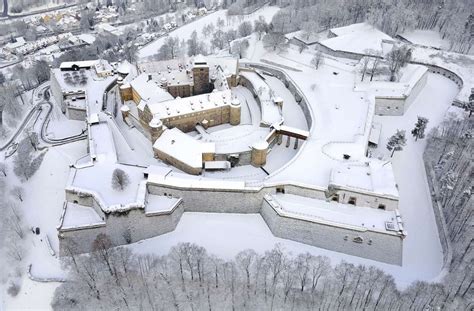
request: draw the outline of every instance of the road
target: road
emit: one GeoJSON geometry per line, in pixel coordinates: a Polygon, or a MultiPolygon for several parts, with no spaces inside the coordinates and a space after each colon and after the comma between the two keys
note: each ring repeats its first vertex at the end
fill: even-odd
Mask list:
{"type": "Polygon", "coordinates": [[[3,0],[3,10],[2,17],[5,17],[9,19],[14,19],[19,18],[40,14],[46,13],[58,10],[74,7],[80,5],[76,3],[59,6],[58,6],[50,8],[42,9],[34,11],[28,13],[11,15],[8,12],[8,0],[3,0]]]}
{"type": "MultiPolygon", "coordinates": [[[[22,121],[19,127],[15,131],[8,141],[2,146],[0,146],[0,151],[5,150],[11,144],[20,136],[31,121],[37,120],[43,111],[47,111],[45,117],[41,119],[41,126],[40,137],[43,142],[50,145],[55,146],[82,140],[87,138],[87,134],[83,133],[83,134],[76,135],[59,139],[48,138],[46,132],[49,121],[53,107],[53,104],[49,101],[43,99],[38,103],[30,110],[22,121]]],[[[43,94],[45,91],[49,90],[49,86],[46,86],[41,89],[43,94]]]]}

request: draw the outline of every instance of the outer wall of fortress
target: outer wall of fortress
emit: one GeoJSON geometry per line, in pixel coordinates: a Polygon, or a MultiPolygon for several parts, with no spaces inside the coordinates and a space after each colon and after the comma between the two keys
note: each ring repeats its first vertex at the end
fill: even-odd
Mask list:
{"type": "MultiPolygon", "coordinates": [[[[130,210],[124,213],[111,213],[107,215],[103,213],[93,197],[82,194],[67,192],[68,201],[76,201],[80,204],[92,207],[104,217],[106,224],[71,230],[60,230],[60,254],[67,254],[70,248],[79,253],[92,251],[92,243],[98,233],[105,233],[111,238],[113,245],[122,245],[161,235],[174,230],[183,212],[234,213],[260,213],[275,236],[288,239],[323,248],[365,258],[398,265],[402,265],[402,238],[396,234],[381,231],[363,230],[357,227],[337,225],[326,222],[286,216],[269,201],[265,195],[275,193],[280,186],[271,186],[263,188],[230,190],[196,189],[177,188],[165,185],[154,185],[148,184],[148,193],[158,195],[169,195],[173,197],[182,199],[181,203],[171,211],[153,215],[147,214],[140,208],[130,210]]],[[[284,185],[285,193],[305,196],[325,200],[325,194],[323,190],[308,188],[296,185],[284,185]]]]}
{"type": "MultiPolygon", "coordinates": [[[[403,239],[395,233],[380,231],[362,230],[358,227],[337,225],[326,222],[286,216],[268,200],[267,194],[273,194],[283,187],[286,194],[293,194],[317,199],[326,200],[325,190],[292,184],[268,186],[261,188],[227,189],[223,190],[209,189],[190,189],[174,187],[162,184],[158,185],[148,184],[147,193],[158,195],[165,195],[183,199],[172,211],[152,215],[145,213],[142,208],[132,209],[124,213],[116,213],[104,214],[92,194],[74,192],[66,190],[66,201],[71,202],[75,201],[79,204],[93,207],[104,220],[105,224],[67,230],[59,229],[60,253],[66,256],[71,249],[74,253],[84,253],[92,250],[92,243],[98,233],[106,233],[111,239],[114,245],[122,245],[161,235],[174,230],[183,212],[242,213],[260,213],[275,236],[288,239],[326,249],[396,265],[402,265],[403,239]]],[[[298,91],[297,87],[281,72],[276,69],[265,66],[254,66],[272,73],[282,80],[295,97],[308,119],[308,126],[311,127],[312,122],[306,100],[298,91]]]]}

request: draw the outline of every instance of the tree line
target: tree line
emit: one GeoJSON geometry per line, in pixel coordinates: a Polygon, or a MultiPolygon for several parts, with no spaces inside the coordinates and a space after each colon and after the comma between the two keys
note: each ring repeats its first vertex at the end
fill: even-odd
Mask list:
{"type": "Polygon", "coordinates": [[[473,152],[474,141],[473,137],[474,121],[467,113],[462,118],[455,115],[450,115],[435,129],[428,136],[428,141],[424,155],[424,159],[429,169],[432,168],[434,172],[434,200],[441,205],[446,224],[452,251],[452,257],[449,263],[449,272],[447,279],[461,295],[469,296],[472,302],[474,291],[473,287],[474,279],[473,270],[474,248],[473,244],[474,230],[474,207],[472,195],[473,187],[472,180],[474,179],[473,152]]]}
{"type": "Polygon", "coordinates": [[[87,255],[75,255],[75,245],[70,241],[64,263],[70,269],[69,280],[57,288],[51,306],[56,310],[109,309],[122,310],[315,310],[422,310],[441,308],[451,310],[464,309],[470,301],[468,295],[444,284],[417,281],[401,292],[397,289],[393,277],[372,266],[355,265],[343,261],[333,267],[327,257],[304,253],[293,256],[277,246],[261,255],[252,250],[245,250],[237,254],[233,259],[227,260],[207,253],[206,249],[195,244],[181,243],[175,246],[164,256],[136,254],[126,247],[110,248],[111,242],[107,235],[101,233],[93,243],[93,252],[87,255]]]}

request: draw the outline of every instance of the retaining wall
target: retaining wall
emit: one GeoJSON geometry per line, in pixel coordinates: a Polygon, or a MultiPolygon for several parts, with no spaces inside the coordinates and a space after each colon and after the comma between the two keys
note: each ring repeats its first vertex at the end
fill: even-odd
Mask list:
{"type": "Polygon", "coordinates": [[[338,252],[396,265],[402,265],[403,249],[402,237],[396,235],[366,230],[360,230],[356,227],[352,228],[340,225],[330,224],[329,222],[319,221],[287,216],[269,201],[265,199],[262,204],[261,214],[272,232],[275,236],[338,252]]]}

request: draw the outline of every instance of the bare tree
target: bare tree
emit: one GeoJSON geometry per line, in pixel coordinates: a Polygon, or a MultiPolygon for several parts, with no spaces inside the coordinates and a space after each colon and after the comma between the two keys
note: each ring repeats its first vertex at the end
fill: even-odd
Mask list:
{"type": "Polygon", "coordinates": [[[390,81],[396,81],[396,76],[400,69],[406,65],[411,59],[412,54],[411,50],[406,47],[407,46],[403,46],[399,48],[395,47],[388,53],[386,57],[391,75],[390,77],[390,81]]]}
{"type": "Polygon", "coordinates": [[[239,35],[242,37],[246,37],[250,35],[251,34],[253,30],[252,23],[247,21],[242,23],[241,23],[238,28],[239,35]]]}
{"type": "Polygon", "coordinates": [[[14,186],[11,191],[11,194],[17,199],[21,202],[23,202],[24,196],[24,191],[22,187],[18,186],[14,186]]]}
{"type": "Polygon", "coordinates": [[[361,65],[362,65],[360,70],[361,74],[361,82],[363,82],[365,75],[367,71],[368,65],[370,61],[370,58],[368,57],[363,57],[361,61],[361,65]]]}
{"type": "Polygon", "coordinates": [[[324,57],[321,51],[317,50],[315,54],[311,61],[311,64],[315,67],[316,71],[318,69],[320,65],[324,63],[324,57]]]}
{"type": "Polygon", "coordinates": [[[20,141],[16,154],[16,155],[13,161],[14,165],[13,172],[23,181],[27,180],[32,177],[39,168],[43,160],[45,153],[41,153],[34,158],[34,150],[29,138],[28,137],[20,141]]]}
{"type": "Polygon", "coordinates": [[[112,182],[112,188],[115,190],[122,191],[129,185],[130,181],[128,174],[124,171],[121,169],[117,168],[113,171],[112,175],[112,179],[111,184],[112,182]]]}
{"type": "Polygon", "coordinates": [[[286,49],[287,47],[287,41],[284,35],[280,33],[276,33],[274,32],[272,33],[268,33],[263,37],[264,47],[274,50],[272,51],[276,51],[277,49],[281,51],[286,49]]]}
{"type": "Polygon", "coordinates": [[[262,16],[258,16],[260,17],[254,22],[254,30],[257,32],[258,36],[258,40],[261,40],[264,34],[268,32],[269,27],[265,20],[266,19],[262,16]]]}

